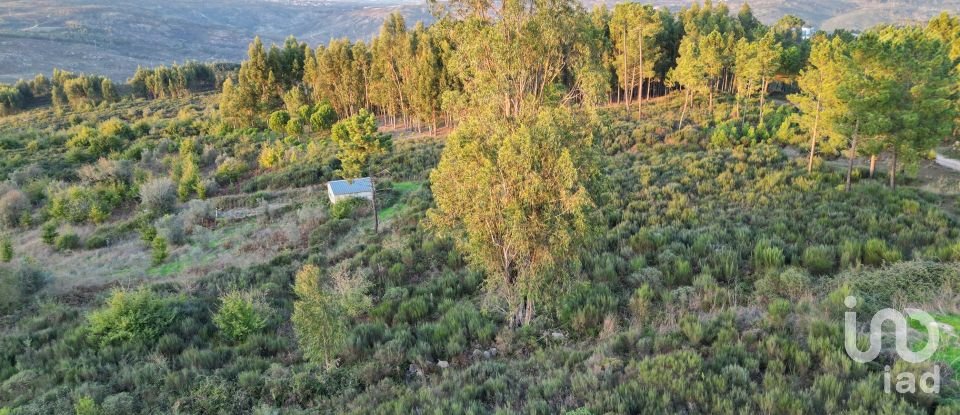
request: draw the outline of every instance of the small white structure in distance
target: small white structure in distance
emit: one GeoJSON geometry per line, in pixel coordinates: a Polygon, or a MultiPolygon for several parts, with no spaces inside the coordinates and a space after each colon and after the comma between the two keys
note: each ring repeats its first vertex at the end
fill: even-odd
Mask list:
{"type": "Polygon", "coordinates": [[[327,183],[327,191],[331,204],[349,198],[362,198],[372,200],[373,196],[371,181],[369,177],[364,177],[351,180],[341,180],[331,181],[327,183]]]}

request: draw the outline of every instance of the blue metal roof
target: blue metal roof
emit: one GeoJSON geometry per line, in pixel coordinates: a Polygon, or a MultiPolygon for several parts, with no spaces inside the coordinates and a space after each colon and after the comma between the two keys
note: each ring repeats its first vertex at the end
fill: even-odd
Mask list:
{"type": "Polygon", "coordinates": [[[340,180],[327,182],[328,187],[334,195],[343,195],[359,193],[371,192],[372,188],[369,176],[364,178],[359,178],[351,180],[340,180]]]}

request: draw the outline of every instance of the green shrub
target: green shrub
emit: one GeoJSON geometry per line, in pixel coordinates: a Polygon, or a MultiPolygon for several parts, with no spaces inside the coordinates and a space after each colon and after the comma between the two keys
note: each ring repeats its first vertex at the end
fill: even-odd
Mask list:
{"type": "Polygon", "coordinates": [[[559,320],[576,334],[584,336],[596,336],[599,332],[605,318],[607,314],[615,312],[618,304],[617,299],[606,284],[600,284],[580,283],[571,289],[560,301],[558,315],[559,320]]]}
{"type": "Polygon", "coordinates": [[[29,300],[31,296],[41,289],[46,279],[43,273],[34,268],[24,265],[5,265],[0,267],[0,315],[8,313],[12,311],[29,300]]]}
{"type": "Polygon", "coordinates": [[[835,252],[833,246],[823,245],[815,245],[805,249],[803,253],[802,260],[803,266],[813,274],[823,274],[833,270],[835,262],[835,252]]]}
{"type": "Polygon", "coordinates": [[[330,129],[337,120],[338,116],[332,106],[327,102],[322,102],[317,104],[312,115],[310,117],[310,123],[314,132],[317,132],[330,129]]]}
{"type": "Polygon", "coordinates": [[[810,291],[810,277],[804,270],[799,268],[790,267],[781,271],[775,270],[771,270],[766,273],[763,278],[756,281],[754,285],[754,293],[761,301],[766,302],[770,301],[776,298],[782,298],[792,300],[797,300],[810,291]]]}
{"type": "Polygon", "coordinates": [[[844,240],[840,246],[840,268],[844,269],[857,266],[860,264],[861,252],[861,245],[859,241],[847,239],[849,240],[844,240]]]}
{"type": "Polygon", "coordinates": [[[926,261],[907,261],[894,263],[882,268],[867,268],[845,272],[838,277],[839,281],[849,284],[855,295],[862,298],[867,307],[864,311],[874,311],[881,308],[897,305],[899,301],[907,300],[911,303],[919,304],[960,291],[960,266],[955,263],[941,263],[926,261]]]}
{"type": "Polygon", "coordinates": [[[302,119],[298,118],[291,118],[286,124],[285,128],[285,132],[290,136],[300,136],[303,131],[303,126],[304,124],[302,119]]]}
{"type": "Polygon", "coordinates": [[[116,289],[111,294],[103,307],[91,313],[88,317],[88,331],[92,337],[102,345],[131,343],[150,344],[163,334],[176,317],[177,311],[171,301],[159,297],[148,289],[142,288],[132,292],[116,289]]]}
{"type": "Polygon", "coordinates": [[[74,406],[74,410],[76,415],[101,415],[102,413],[101,409],[92,398],[85,396],[80,398],[75,402],[74,406]]]}
{"type": "Polygon", "coordinates": [[[493,338],[496,328],[492,321],[484,315],[469,301],[462,301],[457,303],[448,310],[444,314],[438,322],[421,326],[424,336],[429,338],[432,346],[436,353],[445,357],[451,357],[466,351],[471,344],[484,343],[490,342],[493,338]]]}
{"type": "Polygon", "coordinates": [[[166,260],[168,256],[167,245],[167,241],[163,236],[157,235],[153,240],[151,246],[151,251],[152,265],[157,266],[161,264],[166,260]]]}
{"type": "Polygon", "coordinates": [[[426,316],[430,310],[429,304],[425,297],[420,296],[404,301],[400,304],[394,319],[399,322],[414,323],[426,316]]]}
{"type": "Polygon", "coordinates": [[[110,212],[124,200],[126,189],[122,184],[100,184],[93,186],[73,185],[64,189],[52,191],[49,212],[52,217],[75,223],[102,220],[109,216],[110,212]]]}
{"type": "Polygon", "coordinates": [[[791,302],[794,299],[777,299],[768,304],[767,315],[767,320],[773,327],[778,328],[783,327],[786,323],[787,318],[791,311],[791,302]]]}
{"type": "Polygon", "coordinates": [[[630,300],[630,308],[635,321],[639,323],[647,320],[650,316],[653,300],[655,293],[648,283],[644,283],[643,285],[635,290],[630,300]]]}
{"type": "Polygon", "coordinates": [[[291,118],[288,112],[284,110],[279,110],[274,112],[269,116],[269,120],[268,125],[270,129],[278,133],[283,133],[287,124],[291,118]]]}
{"type": "Polygon", "coordinates": [[[681,331],[690,343],[697,345],[704,339],[704,328],[699,318],[696,315],[688,314],[682,317],[679,322],[680,328],[681,331]]]}
{"type": "Polygon", "coordinates": [[[232,292],[220,297],[221,306],[213,318],[214,323],[225,337],[234,341],[243,341],[249,335],[259,331],[265,327],[267,321],[262,307],[256,304],[251,294],[247,293],[232,292]]]}
{"type": "Polygon", "coordinates": [[[41,231],[41,240],[48,245],[53,246],[58,236],[57,223],[53,221],[48,221],[43,224],[41,231]]]}
{"type": "Polygon", "coordinates": [[[91,234],[84,242],[84,248],[89,250],[102,248],[107,246],[108,242],[105,236],[97,234],[91,234]]]}
{"type": "Polygon", "coordinates": [[[344,219],[353,217],[356,210],[361,207],[366,205],[369,202],[365,199],[359,198],[346,198],[335,203],[330,207],[331,217],[338,219],[344,219]]]}
{"type": "Polygon", "coordinates": [[[739,272],[740,270],[740,258],[735,250],[727,248],[722,248],[714,251],[710,258],[710,263],[718,278],[727,281],[733,281],[739,272]]]}
{"type": "Polygon", "coordinates": [[[781,267],[784,263],[784,255],[782,249],[776,246],[774,246],[772,242],[766,239],[760,239],[755,246],[753,256],[753,263],[756,271],[773,269],[781,267]]]}
{"type": "Polygon", "coordinates": [[[126,415],[136,413],[138,409],[137,401],[135,397],[128,392],[123,392],[106,397],[103,401],[102,406],[104,415],[126,415]]]}
{"type": "Polygon", "coordinates": [[[9,236],[4,236],[0,241],[0,259],[3,262],[8,263],[12,260],[14,255],[12,242],[9,236]]]}
{"type": "Polygon", "coordinates": [[[863,262],[868,265],[877,266],[887,263],[894,263],[900,261],[901,255],[897,249],[892,247],[888,247],[887,242],[881,239],[873,238],[865,242],[863,249],[863,262]]]}
{"type": "Polygon", "coordinates": [[[79,236],[72,232],[68,232],[60,235],[56,239],[55,244],[55,248],[60,251],[73,250],[78,248],[81,246],[81,242],[79,236]]]}
{"type": "Polygon", "coordinates": [[[305,357],[315,362],[330,365],[343,349],[346,343],[348,320],[350,316],[346,298],[363,295],[363,289],[342,289],[335,292],[324,286],[319,268],[312,264],[306,264],[295,275],[294,291],[297,297],[291,318],[299,342],[305,357]]]}
{"type": "Polygon", "coordinates": [[[248,164],[239,159],[232,157],[228,157],[219,164],[214,175],[215,180],[219,183],[224,184],[234,183],[245,175],[250,169],[248,164]]]}

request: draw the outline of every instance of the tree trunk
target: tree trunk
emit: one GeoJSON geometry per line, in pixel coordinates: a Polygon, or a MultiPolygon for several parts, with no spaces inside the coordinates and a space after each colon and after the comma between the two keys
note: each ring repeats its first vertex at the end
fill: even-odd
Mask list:
{"type": "Polygon", "coordinates": [[[815,115],[815,119],[811,137],[810,149],[809,150],[808,164],[807,168],[808,174],[812,172],[813,163],[815,155],[815,150],[818,137],[818,131],[819,121],[821,109],[821,104],[818,100],[815,115]]]}
{"type": "Polygon", "coordinates": [[[376,197],[376,191],[374,175],[375,174],[371,173],[370,177],[372,201],[372,205],[374,224],[374,230],[376,235],[378,232],[379,224],[377,208],[376,197]]]}
{"type": "Polygon", "coordinates": [[[684,119],[688,106],[689,102],[690,90],[688,89],[685,94],[684,103],[679,122],[678,126],[678,130],[682,129],[682,127],[684,119]]]}
{"type": "Polygon", "coordinates": [[[895,146],[892,151],[891,167],[889,174],[889,184],[892,189],[896,189],[896,184],[897,162],[897,150],[895,146]]]}
{"type": "Polygon", "coordinates": [[[715,88],[714,87],[715,84],[711,84],[710,87],[709,94],[708,113],[712,115],[713,113],[714,92],[715,88]]]}
{"type": "Polygon", "coordinates": [[[856,156],[857,142],[859,125],[860,121],[857,119],[853,133],[849,157],[848,166],[846,177],[845,191],[849,192],[851,188],[852,173],[854,165],[854,161],[856,156]]]}
{"type": "Polygon", "coordinates": [[[759,116],[758,125],[763,125],[764,121],[763,117],[764,113],[765,95],[767,87],[767,80],[764,78],[762,82],[762,87],[760,93],[759,116]]]}
{"type": "Polygon", "coordinates": [[[630,102],[630,96],[631,92],[627,80],[628,80],[627,73],[628,52],[627,41],[628,40],[626,24],[624,25],[623,42],[623,68],[622,79],[624,91],[624,100],[625,108],[629,108],[630,102]]]}
{"type": "Polygon", "coordinates": [[[638,95],[638,119],[642,118],[643,108],[643,101],[644,73],[643,61],[644,57],[643,42],[642,35],[643,37],[643,27],[642,22],[639,28],[638,42],[639,50],[639,57],[640,85],[640,89],[638,95]]]}
{"type": "Polygon", "coordinates": [[[875,168],[876,168],[877,156],[876,154],[872,154],[870,157],[869,176],[871,179],[874,178],[875,168]]]}
{"type": "Polygon", "coordinates": [[[526,309],[524,315],[524,324],[528,324],[531,322],[534,315],[534,300],[528,296],[526,299],[526,309]]]}

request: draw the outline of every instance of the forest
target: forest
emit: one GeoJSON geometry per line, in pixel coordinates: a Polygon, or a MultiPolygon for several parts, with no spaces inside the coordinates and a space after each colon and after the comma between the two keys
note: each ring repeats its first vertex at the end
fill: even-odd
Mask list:
{"type": "MultiPolygon", "coordinates": [[[[139,69],[124,82],[60,70],[0,88],[0,415],[419,413],[473,414],[805,413],[960,414],[960,300],[960,172],[947,166],[960,155],[960,18],[945,12],[928,22],[803,35],[804,21],[791,15],[765,26],[746,5],[736,10],[709,1],[675,11],[632,2],[587,9],[576,0],[458,0],[432,4],[435,22],[408,24],[400,14],[389,15],[377,37],[309,45],[291,36],[279,46],[252,39],[246,60],[238,64],[193,62],[139,69]],[[845,320],[851,310],[860,315],[854,341],[862,351],[872,339],[868,315],[887,308],[924,310],[941,330],[940,346],[929,360],[914,364],[893,354],[894,335],[883,335],[884,353],[862,364],[845,352],[845,320]],[[373,198],[329,201],[327,181],[371,178],[373,198]],[[935,371],[941,375],[937,390],[885,391],[885,381],[935,371]]],[[[909,347],[925,347],[931,327],[909,320],[909,347]]]]}

